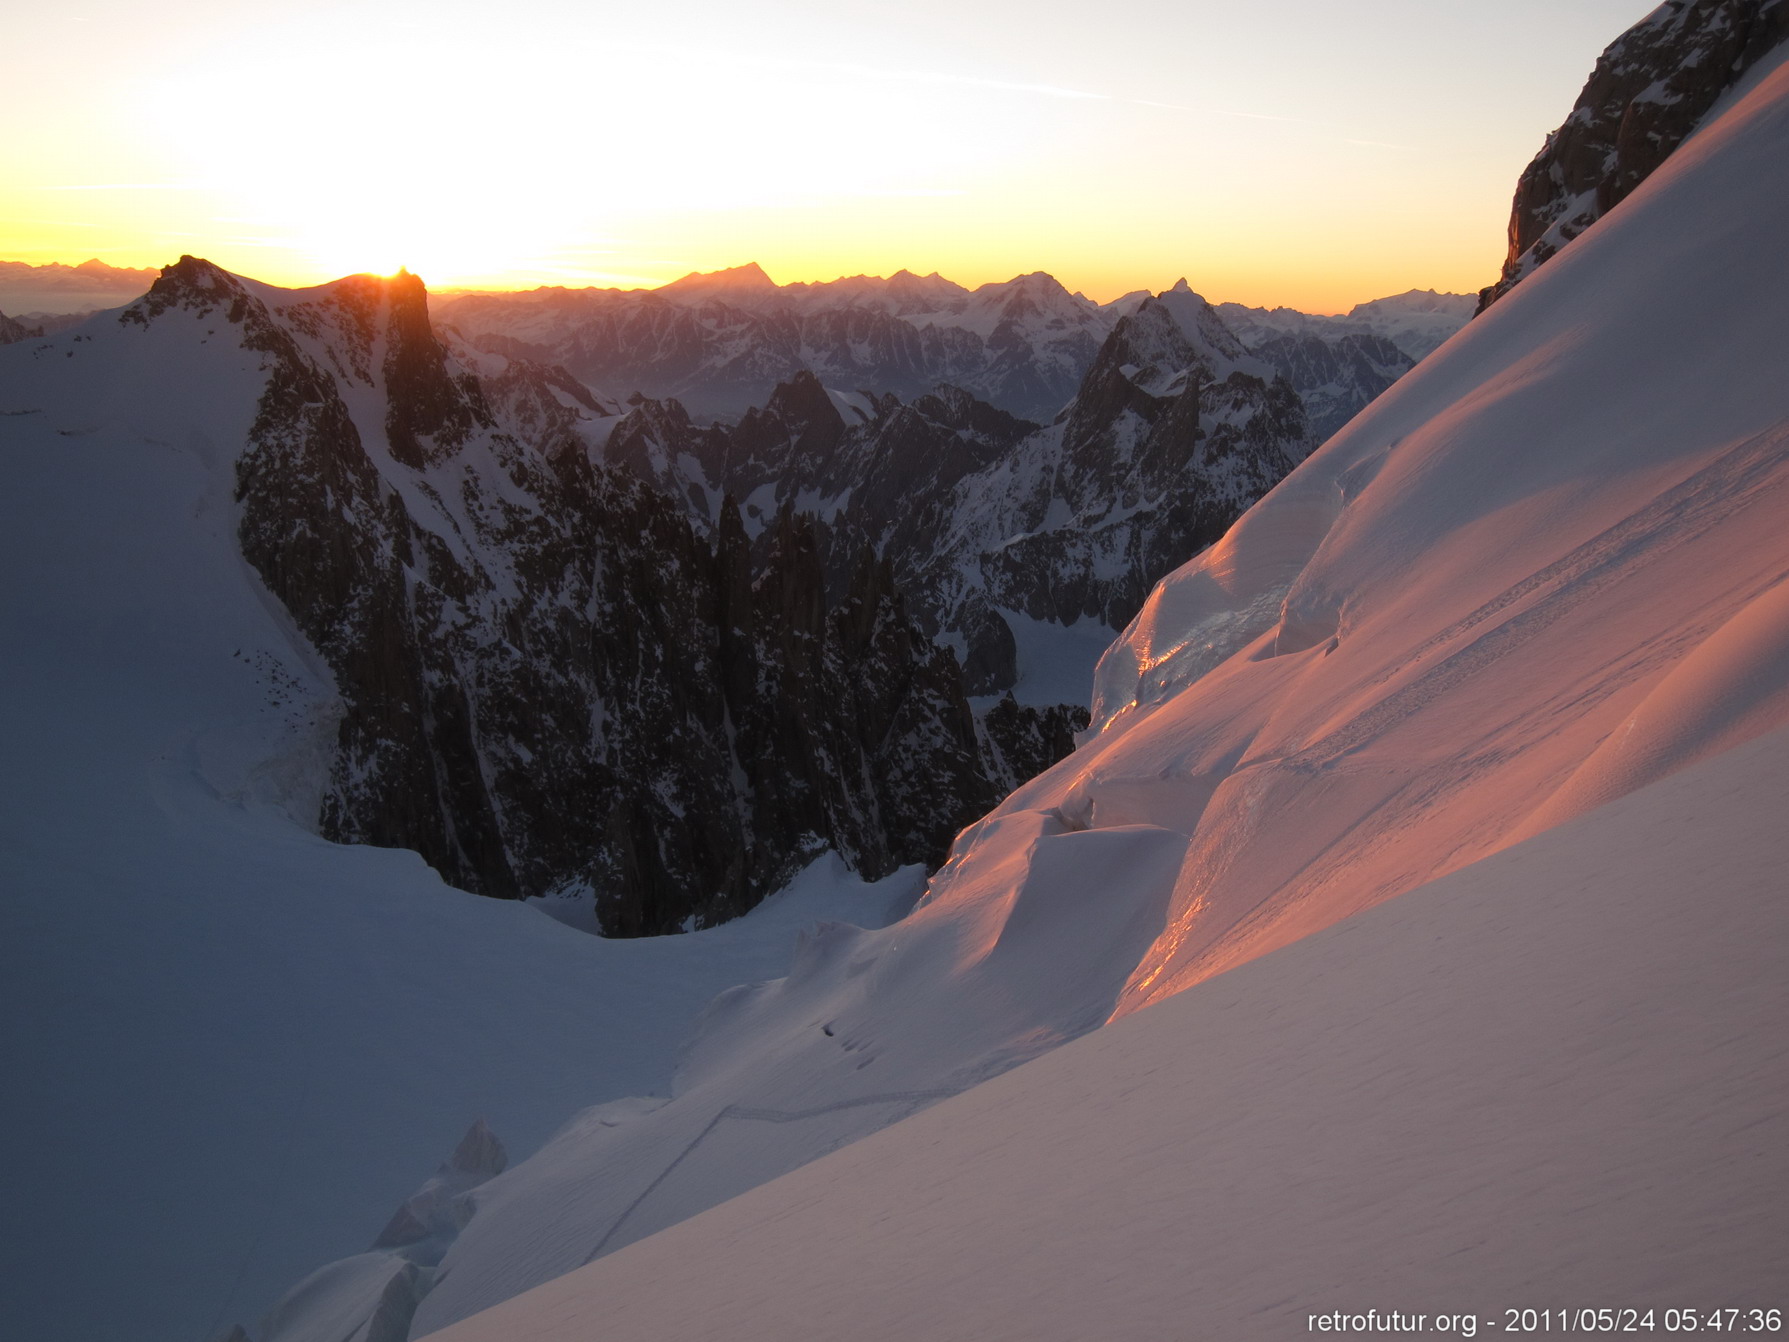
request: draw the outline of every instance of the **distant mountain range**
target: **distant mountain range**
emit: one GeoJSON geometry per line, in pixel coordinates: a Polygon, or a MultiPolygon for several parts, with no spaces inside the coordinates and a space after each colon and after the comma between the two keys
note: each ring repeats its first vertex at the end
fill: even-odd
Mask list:
{"type": "MultiPolygon", "coordinates": [[[[479,348],[562,366],[596,392],[614,398],[676,398],[697,421],[736,418],[797,372],[809,371],[835,390],[890,392],[909,400],[947,382],[1015,415],[1047,425],[1063,412],[1110,331],[1152,295],[1142,290],[1101,306],[1040,271],[970,290],[938,275],[856,276],[823,283],[774,284],[758,265],[694,274],[655,290],[541,288],[528,292],[452,294],[436,302],[436,316],[479,348]]],[[[1312,432],[1324,438],[1471,317],[1472,296],[1413,292],[1362,304],[1336,318],[1224,303],[1217,311],[1236,336],[1283,372],[1312,410],[1312,432]]]]}
{"type": "MultiPolygon", "coordinates": [[[[119,306],[143,294],[160,273],[154,268],[133,269],[111,266],[94,258],[74,266],[57,263],[34,265],[18,261],[0,261],[0,311],[23,317],[26,326],[46,326],[42,318],[79,314],[119,306]]],[[[51,329],[62,323],[48,323],[51,329]]]]}
{"type": "MultiPolygon", "coordinates": [[[[1047,425],[1064,412],[1111,330],[1152,296],[1143,290],[1100,305],[1041,271],[970,289],[938,275],[853,276],[832,281],[778,285],[755,263],[718,271],[693,273],[656,289],[539,288],[528,292],[453,292],[434,300],[434,317],[481,350],[563,368],[595,395],[609,400],[676,399],[695,422],[734,421],[797,373],[811,372],[833,391],[891,393],[908,402],[947,383],[1014,415],[1047,425]]],[[[1312,437],[1325,439],[1471,317],[1473,296],[1414,291],[1357,305],[1346,315],[1326,316],[1224,303],[1216,311],[1242,344],[1280,372],[1303,399],[1312,437]]],[[[143,294],[160,272],[113,267],[92,259],[77,266],[0,262],[0,344],[64,329],[92,311],[119,306],[143,294]]]]}

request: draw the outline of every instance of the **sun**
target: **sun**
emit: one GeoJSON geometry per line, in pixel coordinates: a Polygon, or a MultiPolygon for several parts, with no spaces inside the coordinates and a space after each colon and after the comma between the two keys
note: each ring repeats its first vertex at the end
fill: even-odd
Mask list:
{"type": "Polygon", "coordinates": [[[524,269],[530,256],[537,254],[541,241],[522,219],[473,215],[461,210],[429,207],[409,199],[380,207],[363,195],[361,208],[321,211],[289,220],[296,245],[322,273],[332,276],[359,273],[390,275],[404,268],[434,287],[470,284],[524,269]]]}

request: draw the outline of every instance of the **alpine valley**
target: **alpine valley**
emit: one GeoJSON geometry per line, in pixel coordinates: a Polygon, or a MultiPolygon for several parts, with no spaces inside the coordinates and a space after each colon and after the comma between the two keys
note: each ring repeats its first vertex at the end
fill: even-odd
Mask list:
{"type": "Polygon", "coordinates": [[[1505,275],[1481,297],[1412,292],[1333,317],[1207,303],[1185,283],[1099,306],[1038,273],[970,291],[932,274],[777,286],[753,265],[648,290],[430,294],[408,273],[283,290],[185,256],[133,301],[47,335],[38,320],[0,325],[5,789],[5,1138],[14,1156],[0,1318],[33,1342],[564,1342],[592,1338],[1286,1338],[1333,1311],[1478,1312],[1552,1303],[1765,1311],[1789,1298],[1783,787],[1789,786],[1789,421],[1785,169],[1789,161],[1789,0],[1671,0],[1615,41],[1517,189],[1505,275]]]}

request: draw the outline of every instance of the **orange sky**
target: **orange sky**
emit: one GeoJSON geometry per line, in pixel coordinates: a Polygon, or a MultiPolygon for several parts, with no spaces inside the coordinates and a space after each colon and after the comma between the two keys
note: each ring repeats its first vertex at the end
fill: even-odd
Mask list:
{"type": "Polygon", "coordinates": [[[779,282],[914,269],[972,285],[1040,268],[1099,300],[1185,278],[1210,298],[1329,311],[1413,287],[1469,291],[1495,277],[1515,174],[1566,112],[1600,48],[1646,8],[1642,3],[1365,0],[1349,8],[1310,0],[1133,0],[1088,9],[1060,1],[822,5],[816,0],[677,0],[652,12],[524,0],[501,11],[381,0],[357,5],[186,3],[151,9],[119,0],[74,0],[10,18],[9,133],[0,137],[0,259],[160,265],[187,251],[278,284],[407,265],[433,285],[648,284],[756,259],[779,282]]]}

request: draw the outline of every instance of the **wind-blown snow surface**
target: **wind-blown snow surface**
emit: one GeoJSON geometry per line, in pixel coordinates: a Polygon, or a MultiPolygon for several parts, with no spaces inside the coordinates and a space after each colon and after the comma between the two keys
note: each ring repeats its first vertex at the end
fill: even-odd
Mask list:
{"type": "Polygon", "coordinates": [[[320,1263],[361,1249],[480,1115],[515,1152],[533,1149],[569,1114],[596,1100],[666,1089],[676,1048],[707,998],[732,983],[784,973],[796,929],[817,916],[882,923],[918,891],[916,869],[874,890],[824,870],[742,922],[685,938],[604,943],[529,909],[448,889],[410,852],[332,846],[308,833],[333,731],[333,686],[236,550],[232,462],[248,428],[214,413],[201,434],[172,436],[162,422],[191,424],[205,405],[254,407],[255,394],[227,395],[215,378],[258,374],[181,364],[126,377],[123,359],[96,382],[75,366],[137,336],[102,314],[103,327],[0,350],[0,702],[6,751],[0,823],[5,872],[0,981],[5,1077],[0,1113],[10,1165],[0,1275],[0,1332],[38,1342],[196,1342],[238,1319],[251,1324],[277,1294],[320,1263]],[[107,386],[98,403],[69,388],[107,386]]]}
{"type": "MultiPolygon", "coordinates": [[[[1789,719],[1783,657],[1762,656],[1763,684],[1732,697],[1753,653],[1723,625],[1780,622],[1784,603],[1771,593],[1789,574],[1789,386],[1782,378],[1789,276],[1754,259],[1780,253],[1789,232],[1774,200],[1789,132],[1789,71],[1783,70],[1661,169],[1664,178],[1560,257],[1560,275],[1500,321],[1478,320],[1285,482],[1210,552],[1165,581],[1099,669],[1093,718],[1108,729],[1074,760],[1078,784],[1042,783],[1007,803],[1022,808],[1046,793],[1072,810],[1095,807],[1104,782],[1170,772],[1203,778],[1214,789],[1175,893],[1172,923],[1127,990],[1124,1010],[1153,1000],[1531,833],[1537,808],[1555,824],[1577,811],[1548,801],[1608,738],[1666,732],[1665,716],[1698,722],[1657,763],[1675,767],[1789,719]],[[1715,667],[1676,686],[1699,702],[1660,702],[1662,678],[1703,645],[1715,667]],[[1296,829],[1255,817],[1296,814],[1296,829]]],[[[1630,772],[1627,788],[1657,777],[1663,768],[1630,772]]]]}
{"type": "MultiPolygon", "coordinates": [[[[1789,220],[1777,206],[1789,157],[1789,71],[1780,70],[1677,154],[1622,206],[1355,420],[1243,520],[1222,544],[1166,582],[1100,665],[1095,736],[964,834],[916,913],[882,933],[830,933],[807,947],[790,979],[718,1003],[668,1105],[605,1127],[593,1116],[476,1194],[480,1209],[415,1318],[418,1336],[648,1234],[1068,1039],[1504,849],[1520,838],[1789,720],[1781,587],[1789,573],[1788,271],[1766,259],[1789,254],[1789,220]]],[[[1719,1110],[1716,1092],[1683,1092],[1686,1142],[1719,1110]]],[[[1129,1207],[1101,1204],[1098,1236],[1124,1236],[1129,1207]]],[[[1561,1221],[1541,1232],[1566,1260],[1573,1227],[1561,1221]]],[[[1182,1261],[1177,1248],[1140,1239],[1132,1250],[1182,1261]]],[[[1447,961],[1465,975],[1475,952],[1462,943],[1447,961]]]]}
{"type": "Polygon", "coordinates": [[[1782,894],[1789,839],[1780,811],[1789,789],[1789,733],[1778,732],[1233,971],[706,1213],[432,1337],[431,1342],[615,1342],[934,1338],[977,1342],[1186,1338],[1273,1342],[1310,1335],[1312,1313],[1474,1314],[1488,1336],[1511,1309],[1626,1307],[1664,1309],[1782,1307],[1789,1280],[1789,985],[1780,972],[1789,908],[1782,894]]]}

